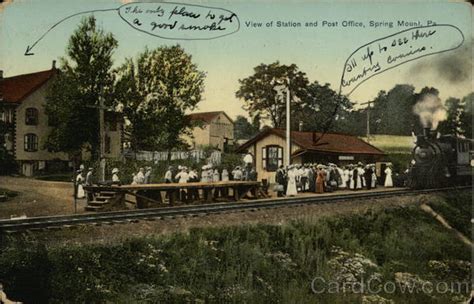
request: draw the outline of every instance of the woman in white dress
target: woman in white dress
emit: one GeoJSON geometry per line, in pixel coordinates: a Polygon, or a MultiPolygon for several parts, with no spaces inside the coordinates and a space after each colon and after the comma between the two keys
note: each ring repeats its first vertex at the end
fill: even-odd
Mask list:
{"type": "Polygon", "coordinates": [[[354,176],[354,169],[353,165],[349,165],[349,168],[347,169],[348,173],[348,177],[349,189],[353,190],[355,189],[354,176]]]}
{"type": "Polygon", "coordinates": [[[76,197],[79,199],[81,199],[85,197],[85,193],[83,188],[84,178],[82,175],[82,171],[80,170],[76,173],[78,173],[76,177],[76,181],[77,189],[76,197]]]}
{"type": "Polygon", "coordinates": [[[222,181],[229,181],[229,174],[227,170],[227,169],[224,168],[222,171],[222,181]]]}
{"type": "Polygon", "coordinates": [[[372,172],[371,184],[371,188],[376,188],[377,184],[377,181],[376,168],[374,164],[372,164],[372,170],[373,174],[372,172]]]}
{"type": "Polygon", "coordinates": [[[114,168],[112,171],[112,184],[116,185],[120,185],[120,179],[118,175],[119,171],[119,169],[118,168],[114,168]]]}
{"type": "Polygon", "coordinates": [[[358,172],[357,189],[361,189],[366,187],[366,183],[364,175],[365,174],[365,170],[363,169],[363,165],[360,161],[358,164],[358,169],[357,167],[358,172]]]}
{"type": "Polygon", "coordinates": [[[386,175],[384,185],[386,187],[393,187],[392,174],[391,166],[388,166],[384,171],[386,175]]]}
{"type": "Polygon", "coordinates": [[[220,180],[220,175],[218,169],[215,169],[212,176],[213,176],[213,182],[219,182],[220,180]]]}
{"type": "Polygon", "coordinates": [[[288,172],[288,180],[286,196],[293,196],[297,195],[296,180],[296,171],[294,167],[292,166],[290,166],[290,170],[288,172]]]}
{"type": "Polygon", "coordinates": [[[131,185],[135,185],[138,184],[138,180],[137,175],[138,174],[132,173],[132,181],[131,185]]]}
{"type": "MultiPolygon", "coordinates": [[[[341,168],[338,167],[337,169],[341,178],[341,185],[340,183],[339,188],[343,189],[347,188],[347,184],[348,178],[346,178],[346,174],[345,169],[346,171],[345,167],[341,168]]],[[[348,175],[348,172],[347,173],[348,175]]]]}

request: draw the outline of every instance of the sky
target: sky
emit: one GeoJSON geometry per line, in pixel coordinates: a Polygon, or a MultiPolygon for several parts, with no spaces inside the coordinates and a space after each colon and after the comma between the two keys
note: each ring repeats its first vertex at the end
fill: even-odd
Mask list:
{"type": "MultiPolygon", "coordinates": [[[[106,31],[113,33],[119,45],[114,54],[114,63],[117,67],[128,57],[135,57],[147,47],[151,49],[162,46],[180,44],[193,58],[199,69],[206,72],[205,89],[202,100],[195,112],[223,110],[233,118],[239,115],[248,115],[243,108],[243,101],[236,98],[235,94],[239,86],[238,80],[252,75],[254,67],[262,63],[268,64],[278,61],[283,64],[295,64],[306,73],[310,81],[329,83],[337,92],[346,59],[359,47],[373,40],[384,37],[409,28],[396,25],[399,20],[420,21],[423,26],[430,20],[440,24],[449,24],[458,27],[465,37],[464,45],[459,49],[441,54],[436,54],[412,61],[373,77],[365,82],[350,95],[351,100],[359,104],[374,98],[380,90],[389,90],[396,84],[407,83],[413,85],[418,90],[426,86],[434,86],[440,90],[440,97],[444,100],[449,97],[462,97],[473,91],[472,84],[472,6],[468,3],[438,1],[424,2],[402,1],[397,3],[380,1],[361,2],[281,1],[185,1],[180,3],[197,4],[227,9],[235,13],[240,21],[240,30],[230,35],[212,40],[169,40],[149,35],[134,29],[120,18],[116,11],[95,12],[98,23],[106,31]],[[277,21],[307,22],[318,21],[319,27],[280,28],[275,26],[277,21]],[[273,21],[274,27],[251,28],[245,25],[249,21],[266,23],[273,21]],[[393,27],[374,28],[369,26],[369,21],[394,22],[393,27]],[[342,21],[364,22],[365,28],[341,27],[342,21]],[[339,27],[321,27],[322,21],[338,21],[339,27]]],[[[84,11],[112,9],[133,1],[79,0],[72,1],[30,0],[4,2],[0,7],[0,68],[6,77],[49,69],[52,61],[64,56],[68,39],[85,14],[69,18],[51,29],[54,24],[67,17],[84,11]],[[48,32],[32,49],[33,56],[24,56],[26,48],[48,32]]]]}

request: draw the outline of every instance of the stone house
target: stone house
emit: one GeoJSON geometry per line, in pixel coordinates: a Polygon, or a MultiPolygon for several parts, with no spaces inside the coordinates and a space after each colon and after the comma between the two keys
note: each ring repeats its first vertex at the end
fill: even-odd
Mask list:
{"type": "MultiPolygon", "coordinates": [[[[6,136],[5,146],[14,157],[18,164],[20,173],[27,176],[31,176],[41,172],[67,170],[71,164],[68,155],[64,153],[49,152],[44,146],[51,128],[45,111],[46,97],[47,90],[52,80],[59,71],[55,66],[54,60],[52,69],[43,71],[3,78],[3,71],[0,71],[0,119],[8,124],[11,130],[6,136]]],[[[106,115],[106,125],[105,148],[107,158],[116,158],[120,156],[122,149],[122,123],[115,118],[116,115],[106,115]]]]}

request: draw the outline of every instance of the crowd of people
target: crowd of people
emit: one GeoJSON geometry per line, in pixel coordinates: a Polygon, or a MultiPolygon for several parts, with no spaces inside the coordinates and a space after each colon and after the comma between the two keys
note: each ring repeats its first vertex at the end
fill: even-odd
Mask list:
{"type": "MultiPolygon", "coordinates": [[[[378,180],[375,168],[375,164],[363,164],[359,162],[358,164],[352,164],[340,167],[332,163],[326,165],[320,164],[297,164],[286,167],[280,166],[275,175],[275,191],[279,197],[286,196],[294,196],[301,192],[310,192],[317,193],[332,192],[338,189],[348,189],[355,190],[376,188],[378,184],[378,180]]],[[[384,187],[393,187],[392,172],[390,164],[385,170],[385,176],[384,187]]]]}
{"type": "Polygon", "coordinates": [[[237,166],[230,172],[225,168],[220,170],[211,164],[202,166],[200,172],[195,168],[189,168],[185,166],[178,166],[177,170],[171,165],[165,173],[164,180],[165,183],[171,183],[175,182],[179,183],[198,182],[216,182],[233,180],[238,181],[250,180],[257,181],[257,174],[255,168],[248,166],[237,166]]]}
{"type": "MultiPolygon", "coordinates": [[[[317,193],[332,192],[339,189],[346,189],[355,190],[376,188],[379,183],[376,173],[375,164],[352,164],[340,167],[333,163],[325,164],[294,164],[286,167],[280,166],[276,172],[274,190],[279,197],[286,196],[294,196],[301,192],[310,192],[317,193]]],[[[211,164],[204,165],[199,172],[195,167],[178,166],[169,166],[162,181],[166,183],[180,183],[234,181],[257,181],[257,171],[248,161],[244,166],[237,166],[230,172],[225,168],[220,170],[211,164]]],[[[85,168],[82,164],[76,175],[77,198],[83,198],[90,193],[84,192],[83,185],[93,186],[93,168],[89,167],[84,177],[85,168]]],[[[132,185],[152,183],[152,167],[141,167],[132,177],[132,185]]],[[[384,187],[393,187],[392,172],[391,166],[389,164],[384,172],[385,174],[384,187]]],[[[113,168],[111,184],[120,185],[119,168],[113,168]]]]}

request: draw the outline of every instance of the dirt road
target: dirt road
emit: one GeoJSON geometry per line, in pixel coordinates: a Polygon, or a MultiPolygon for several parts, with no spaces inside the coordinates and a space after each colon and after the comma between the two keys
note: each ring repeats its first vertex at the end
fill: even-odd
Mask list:
{"type": "MultiPolygon", "coordinates": [[[[34,216],[60,214],[69,214],[74,213],[73,192],[73,188],[72,183],[44,181],[28,178],[0,176],[0,188],[6,189],[19,192],[18,196],[8,200],[7,202],[0,202],[0,218],[9,218],[12,216],[18,216],[25,215],[29,217],[34,216]]],[[[86,204],[85,200],[78,200],[78,212],[83,212],[84,208],[86,204]]]]}

